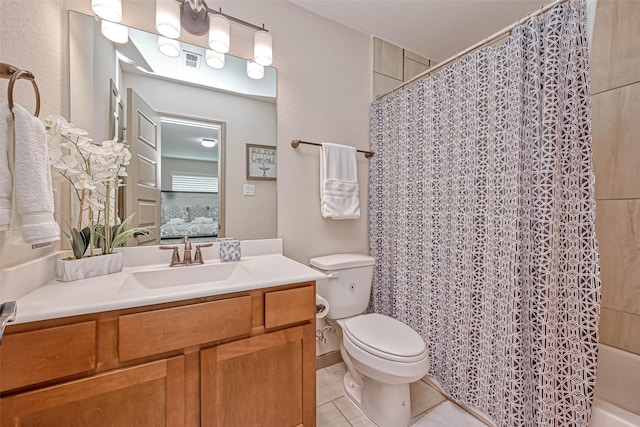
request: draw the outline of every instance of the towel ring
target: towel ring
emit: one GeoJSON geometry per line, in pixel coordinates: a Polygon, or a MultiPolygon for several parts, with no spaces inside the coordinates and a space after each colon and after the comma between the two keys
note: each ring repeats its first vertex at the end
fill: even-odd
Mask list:
{"type": "Polygon", "coordinates": [[[30,71],[22,70],[18,70],[13,73],[10,79],[8,87],[8,106],[12,112],[14,104],[13,101],[13,90],[15,82],[20,78],[24,78],[30,80],[33,86],[36,98],[36,106],[34,116],[38,117],[40,109],[40,95],[38,87],[35,81],[35,77],[30,71]]]}

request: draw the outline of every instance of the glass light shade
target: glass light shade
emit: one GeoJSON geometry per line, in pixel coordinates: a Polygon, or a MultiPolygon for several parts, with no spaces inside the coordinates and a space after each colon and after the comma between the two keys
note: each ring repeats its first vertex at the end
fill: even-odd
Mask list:
{"type": "Polygon", "coordinates": [[[211,67],[216,69],[220,69],[224,67],[225,63],[225,55],[214,51],[207,48],[206,53],[206,63],[211,67]]]}
{"type": "Polygon", "coordinates": [[[258,79],[262,79],[264,76],[264,68],[263,66],[252,61],[248,61],[247,64],[247,73],[250,78],[258,80],[258,79]]]}
{"type": "Polygon", "coordinates": [[[209,45],[212,50],[221,53],[226,53],[229,51],[230,39],[230,24],[226,17],[218,14],[210,14],[209,37],[209,45]]]}
{"type": "Polygon", "coordinates": [[[201,145],[204,147],[208,148],[212,148],[216,146],[218,140],[212,139],[203,138],[201,141],[201,145]]]}
{"type": "Polygon", "coordinates": [[[270,33],[265,31],[259,31],[255,33],[254,40],[254,61],[258,64],[265,66],[268,66],[272,64],[272,37],[270,33]]]}
{"type": "Polygon", "coordinates": [[[115,43],[122,44],[128,42],[128,27],[124,26],[120,24],[104,20],[101,20],[101,31],[104,36],[105,37],[115,43]]]}
{"type": "Polygon", "coordinates": [[[174,0],[156,0],[156,30],[162,35],[169,38],[179,38],[181,33],[180,14],[180,8],[178,3],[174,0]]]}
{"type": "Polygon", "coordinates": [[[107,20],[114,22],[121,22],[122,18],[122,0],[92,0],[91,5],[93,12],[101,18],[107,20]]]}
{"type": "Polygon", "coordinates": [[[179,41],[161,36],[158,36],[158,47],[161,53],[167,56],[172,57],[178,57],[180,54],[180,45],[179,41]]]}

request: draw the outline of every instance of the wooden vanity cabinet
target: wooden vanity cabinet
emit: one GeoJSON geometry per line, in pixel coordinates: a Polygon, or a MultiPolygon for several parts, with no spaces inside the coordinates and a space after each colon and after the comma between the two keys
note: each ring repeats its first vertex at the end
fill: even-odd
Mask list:
{"type": "Polygon", "coordinates": [[[315,282],[305,282],[290,285],[151,306],[16,325],[7,328],[0,350],[0,426],[37,426],[177,426],[278,426],[315,426],[315,282]]]}

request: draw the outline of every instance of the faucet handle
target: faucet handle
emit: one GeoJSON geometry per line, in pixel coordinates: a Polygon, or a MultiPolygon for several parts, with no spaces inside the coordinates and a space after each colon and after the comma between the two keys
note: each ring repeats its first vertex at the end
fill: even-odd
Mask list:
{"type": "Polygon", "coordinates": [[[209,242],[210,243],[198,244],[196,246],[196,250],[194,258],[193,263],[201,264],[205,264],[204,263],[202,256],[201,248],[204,247],[209,247],[213,246],[213,243],[209,242]]]}
{"type": "Polygon", "coordinates": [[[170,266],[174,266],[181,263],[179,256],[178,246],[173,245],[175,246],[159,246],[159,249],[164,250],[173,250],[172,257],[171,256],[170,266]]]}

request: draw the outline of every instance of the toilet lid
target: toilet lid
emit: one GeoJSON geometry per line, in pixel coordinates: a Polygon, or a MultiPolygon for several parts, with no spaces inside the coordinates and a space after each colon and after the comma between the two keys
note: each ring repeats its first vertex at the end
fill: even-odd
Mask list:
{"type": "Polygon", "coordinates": [[[390,317],[378,314],[368,314],[355,317],[346,321],[344,325],[345,336],[354,344],[366,351],[386,359],[404,362],[413,362],[423,359],[426,354],[426,346],[420,335],[404,323],[390,317]]]}

